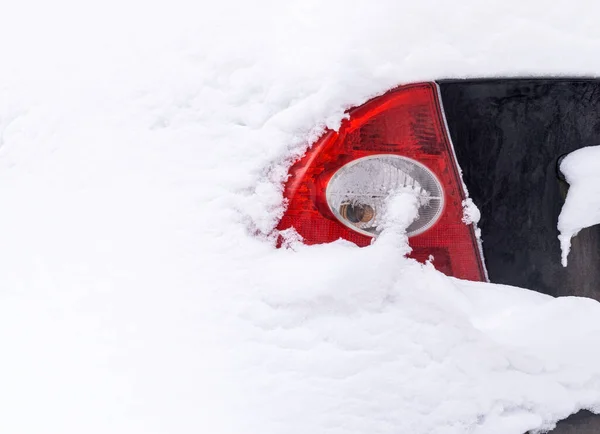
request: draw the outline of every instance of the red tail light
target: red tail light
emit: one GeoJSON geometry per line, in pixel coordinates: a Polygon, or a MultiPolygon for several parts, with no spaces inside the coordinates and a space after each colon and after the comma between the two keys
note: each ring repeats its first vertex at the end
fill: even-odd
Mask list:
{"type": "MultiPolygon", "coordinates": [[[[350,111],[348,120],[343,122],[339,132],[329,131],[290,169],[290,178],[285,187],[285,196],[288,200],[288,208],[278,227],[281,230],[293,227],[304,239],[307,244],[331,242],[342,238],[363,246],[369,245],[375,235],[369,221],[375,218],[372,205],[356,206],[331,197],[332,187],[344,173],[354,170],[371,170],[370,163],[385,167],[386,174],[380,175],[388,182],[409,184],[433,197],[433,208],[415,228],[409,242],[413,250],[411,256],[423,262],[432,254],[436,268],[449,275],[470,280],[485,280],[485,273],[479,246],[472,226],[462,222],[465,194],[452,147],[447,133],[435,82],[401,87],[350,111]]],[[[382,182],[375,173],[373,184],[382,182]]]]}

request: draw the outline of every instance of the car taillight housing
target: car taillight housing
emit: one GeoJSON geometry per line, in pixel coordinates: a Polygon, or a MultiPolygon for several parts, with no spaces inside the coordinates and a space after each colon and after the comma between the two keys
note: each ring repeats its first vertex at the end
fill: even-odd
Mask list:
{"type": "Polygon", "coordinates": [[[352,110],[337,132],[327,131],[301,159],[292,166],[284,193],[289,205],[278,226],[279,230],[294,228],[303,238],[306,244],[326,243],[342,238],[362,246],[370,245],[377,233],[378,211],[387,192],[401,187],[414,189],[421,200],[420,217],[407,229],[412,249],[411,257],[423,262],[433,255],[436,268],[448,275],[470,280],[483,281],[486,277],[479,244],[472,225],[463,223],[463,202],[466,196],[450,140],[446,128],[436,83],[425,83],[399,87],[352,110]]]}

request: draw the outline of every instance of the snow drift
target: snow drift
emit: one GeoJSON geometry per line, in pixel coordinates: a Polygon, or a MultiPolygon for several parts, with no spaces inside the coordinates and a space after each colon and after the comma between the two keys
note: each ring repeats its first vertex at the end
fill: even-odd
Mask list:
{"type": "Polygon", "coordinates": [[[404,257],[405,247],[380,241],[363,250],[343,241],[309,248],[291,240],[289,249],[274,249],[272,232],[283,209],[281,186],[289,166],[326,127],[337,127],[346,109],[401,83],[444,77],[535,74],[592,74],[600,72],[597,3],[488,1],[484,2],[269,2],[106,2],[91,4],[29,0],[4,6],[0,31],[0,317],[0,430],[4,433],[358,433],[519,433],[547,426],[581,408],[597,409],[600,402],[600,305],[588,299],[555,299],[520,289],[456,281],[404,257]]]}

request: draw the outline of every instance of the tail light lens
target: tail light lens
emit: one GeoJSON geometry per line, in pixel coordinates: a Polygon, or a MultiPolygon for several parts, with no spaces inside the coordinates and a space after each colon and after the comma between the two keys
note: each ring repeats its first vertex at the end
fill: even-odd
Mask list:
{"type": "Polygon", "coordinates": [[[378,221],[385,197],[391,191],[403,187],[414,188],[419,197],[419,218],[407,228],[412,250],[411,256],[423,262],[432,255],[437,269],[449,275],[470,280],[485,280],[485,272],[479,244],[472,225],[463,223],[463,201],[466,197],[454,154],[446,129],[436,83],[424,83],[397,88],[350,111],[338,132],[329,131],[308,151],[306,155],[292,166],[284,194],[288,201],[288,207],[278,227],[281,231],[293,227],[304,239],[307,244],[331,242],[342,238],[366,247],[377,234],[378,221]]]}
{"type": "Polygon", "coordinates": [[[352,229],[368,236],[377,235],[381,215],[384,211],[385,201],[391,192],[406,188],[414,190],[419,200],[419,218],[406,229],[409,237],[423,232],[433,225],[441,213],[443,206],[443,191],[440,183],[431,171],[417,161],[391,154],[383,154],[361,158],[344,165],[331,177],[326,189],[326,198],[330,209],[340,222],[352,229]]]}

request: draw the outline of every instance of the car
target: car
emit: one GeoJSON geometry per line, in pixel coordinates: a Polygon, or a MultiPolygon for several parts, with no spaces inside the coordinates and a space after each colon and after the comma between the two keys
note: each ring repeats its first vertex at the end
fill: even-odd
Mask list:
{"type": "MultiPolygon", "coordinates": [[[[441,80],[400,86],[351,110],[338,131],[327,131],[291,168],[285,191],[288,207],[279,224],[279,231],[293,230],[308,244],[329,242],[342,238],[361,246],[368,246],[377,235],[383,197],[394,188],[410,186],[423,196],[418,218],[406,229],[412,249],[411,256],[420,261],[432,260],[437,269],[448,275],[469,280],[486,281],[523,287],[554,296],[586,296],[600,301],[600,226],[584,229],[574,240],[568,268],[562,265],[557,223],[569,187],[559,169],[561,159],[575,150],[600,143],[600,81],[592,78],[563,78],[505,78],[441,80]],[[471,199],[480,212],[480,218],[468,214],[478,213],[470,204],[471,199]]],[[[600,433],[600,418],[589,412],[582,412],[557,425],[556,433],[600,433]]]]}
{"type": "Polygon", "coordinates": [[[600,267],[595,266],[600,259],[600,228],[594,227],[582,231],[574,241],[569,267],[562,267],[557,222],[568,188],[557,167],[561,157],[583,147],[600,143],[600,81],[586,78],[495,78],[474,80],[445,80],[401,86],[350,111],[338,132],[328,130],[292,168],[285,190],[288,208],[279,225],[280,230],[294,228],[307,244],[330,242],[341,237],[362,246],[369,245],[377,233],[377,209],[382,203],[361,204],[356,198],[348,199],[346,182],[351,182],[372,200],[385,194],[378,190],[407,184],[418,185],[428,198],[417,220],[407,229],[414,257],[423,262],[433,255],[435,267],[448,275],[470,280],[479,280],[525,287],[553,296],[568,295],[586,296],[600,300],[600,267]],[[477,224],[464,225],[464,205],[470,197],[482,215],[477,224]],[[359,171],[366,172],[364,185],[356,185],[359,171]]]}

